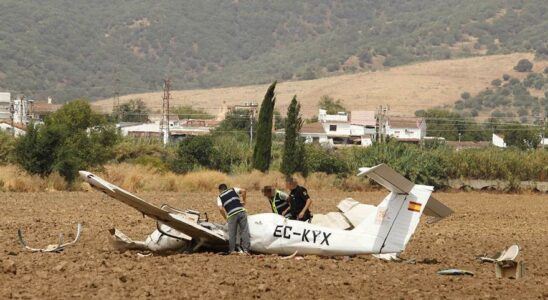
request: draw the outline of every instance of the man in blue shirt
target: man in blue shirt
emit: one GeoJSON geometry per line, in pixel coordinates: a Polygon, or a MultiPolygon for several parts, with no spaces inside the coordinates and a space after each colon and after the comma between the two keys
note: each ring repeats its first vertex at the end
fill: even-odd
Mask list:
{"type": "Polygon", "coordinates": [[[248,253],[250,248],[250,236],[247,218],[247,213],[244,207],[246,200],[246,190],[234,187],[229,189],[226,184],[220,184],[218,188],[220,193],[216,200],[221,214],[228,224],[229,246],[229,253],[235,252],[236,246],[236,241],[238,229],[240,233],[240,245],[241,249],[244,253],[248,253]]]}

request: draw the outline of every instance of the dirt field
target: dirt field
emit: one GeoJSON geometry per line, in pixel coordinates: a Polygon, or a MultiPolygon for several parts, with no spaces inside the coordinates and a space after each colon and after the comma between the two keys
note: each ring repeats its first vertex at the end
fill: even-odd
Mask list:
{"type": "MultiPolygon", "coordinates": [[[[198,298],[212,299],[277,298],[325,299],[352,298],[523,298],[548,299],[548,217],[548,198],[547,194],[513,195],[478,193],[439,193],[435,196],[456,211],[454,215],[437,224],[421,224],[402,256],[407,259],[416,258],[417,264],[391,263],[383,262],[370,256],[347,258],[329,258],[307,257],[301,260],[281,260],[276,256],[225,256],[211,253],[191,254],[176,254],[169,256],[140,257],[135,253],[117,253],[109,246],[107,230],[115,226],[138,240],[153,230],[155,224],[149,219],[145,219],[136,211],[97,192],[59,193],[0,193],[0,205],[3,209],[0,224],[0,299],[109,298],[198,298]],[[477,263],[473,258],[477,255],[495,252],[517,242],[522,248],[520,258],[527,262],[527,274],[523,280],[495,279],[494,265],[477,263]],[[60,231],[73,238],[76,222],[83,222],[84,229],[81,241],[60,254],[29,253],[21,249],[16,238],[17,228],[22,228],[30,245],[36,247],[54,243],[60,231]],[[439,276],[437,270],[450,267],[464,268],[476,272],[474,277],[439,276]]],[[[214,194],[145,193],[139,195],[156,204],[167,203],[182,208],[192,208],[209,212],[214,219],[220,220],[214,204],[214,194]]],[[[339,199],[349,196],[366,203],[375,203],[385,193],[346,194],[326,193],[319,196],[310,191],[315,201],[314,212],[326,212],[333,209],[339,199]]],[[[267,203],[256,192],[249,195],[249,210],[253,213],[267,210],[267,203]]]]}
{"type": "MultiPolygon", "coordinates": [[[[317,104],[322,95],[329,95],[337,99],[343,99],[346,107],[352,110],[374,110],[380,105],[390,105],[391,109],[390,115],[410,116],[417,110],[440,106],[447,104],[453,105],[463,92],[467,91],[474,94],[488,87],[493,79],[500,78],[505,73],[519,78],[526,77],[526,73],[518,73],[512,69],[521,58],[533,59],[534,55],[529,53],[513,53],[515,54],[486,56],[461,59],[426,62],[397,67],[375,72],[367,72],[345,75],[334,76],[312,80],[282,82],[276,87],[277,97],[276,108],[284,114],[293,95],[297,95],[302,107],[301,111],[306,118],[317,114],[317,104]]],[[[222,114],[224,111],[221,107],[252,101],[261,102],[268,85],[253,85],[249,86],[194,90],[173,91],[171,106],[186,105],[202,108],[212,115],[222,114]]],[[[120,97],[121,102],[139,98],[143,99],[153,111],[161,111],[162,91],[154,93],[134,94],[120,97]]],[[[104,112],[110,112],[113,105],[112,98],[95,102],[94,106],[104,112]]],[[[534,61],[535,71],[541,71],[548,65],[548,61],[534,61]]]]}

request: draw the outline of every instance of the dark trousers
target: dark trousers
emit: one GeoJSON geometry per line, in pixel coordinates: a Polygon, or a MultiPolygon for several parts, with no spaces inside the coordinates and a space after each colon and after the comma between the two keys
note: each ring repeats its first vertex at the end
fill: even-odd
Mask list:
{"type": "Polygon", "coordinates": [[[228,218],[228,224],[229,246],[229,252],[234,252],[236,247],[236,242],[238,231],[239,229],[240,235],[240,246],[243,251],[249,252],[250,248],[250,236],[248,224],[247,219],[247,213],[244,211],[241,212],[228,218]]]}

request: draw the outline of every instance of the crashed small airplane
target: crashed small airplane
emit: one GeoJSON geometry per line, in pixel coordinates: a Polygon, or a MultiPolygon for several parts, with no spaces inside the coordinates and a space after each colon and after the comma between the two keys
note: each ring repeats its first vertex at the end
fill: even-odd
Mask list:
{"type": "MultiPolygon", "coordinates": [[[[389,195],[377,206],[362,204],[352,199],[345,199],[338,204],[339,212],[333,212],[323,215],[315,214],[312,223],[290,220],[274,213],[261,213],[248,216],[248,221],[251,238],[251,251],[255,253],[289,255],[293,254],[330,256],[372,254],[390,254],[402,252],[418,226],[420,218],[423,213],[439,220],[453,213],[450,209],[432,197],[433,186],[416,185],[386,165],[382,164],[371,168],[361,168],[358,176],[366,175],[390,191],[389,195]]],[[[157,221],[157,229],[143,241],[134,241],[115,228],[111,230],[115,247],[121,250],[170,251],[187,251],[192,252],[200,250],[217,251],[227,251],[228,241],[226,226],[209,222],[206,215],[204,219],[199,212],[190,210],[182,211],[166,205],[157,207],[89,172],[80,171],[81,177],[93,187],[134,208],[157,221]]]]}

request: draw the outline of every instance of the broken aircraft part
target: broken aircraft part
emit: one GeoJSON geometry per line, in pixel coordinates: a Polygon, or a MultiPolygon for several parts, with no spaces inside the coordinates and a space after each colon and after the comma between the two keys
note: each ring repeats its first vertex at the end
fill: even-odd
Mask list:
{"type": "Polygon", "coordinates": [[[75,239],[72,241],[67,243],[63,243],[63,234],[62,232],[59,236],[59,243],[57,244],[53,244],[49,245],[42,249],[29,247],[23,236],[23,233],[21,229],[18,229],[18,235],[19,241],[25,249],[29,250],[33,252],[54,252],[58,253],[64,250],[65,247],[76,243],[79,239],[81,235],[82,226],[79,222],[77,225],[77,230],[75,239]]]}

